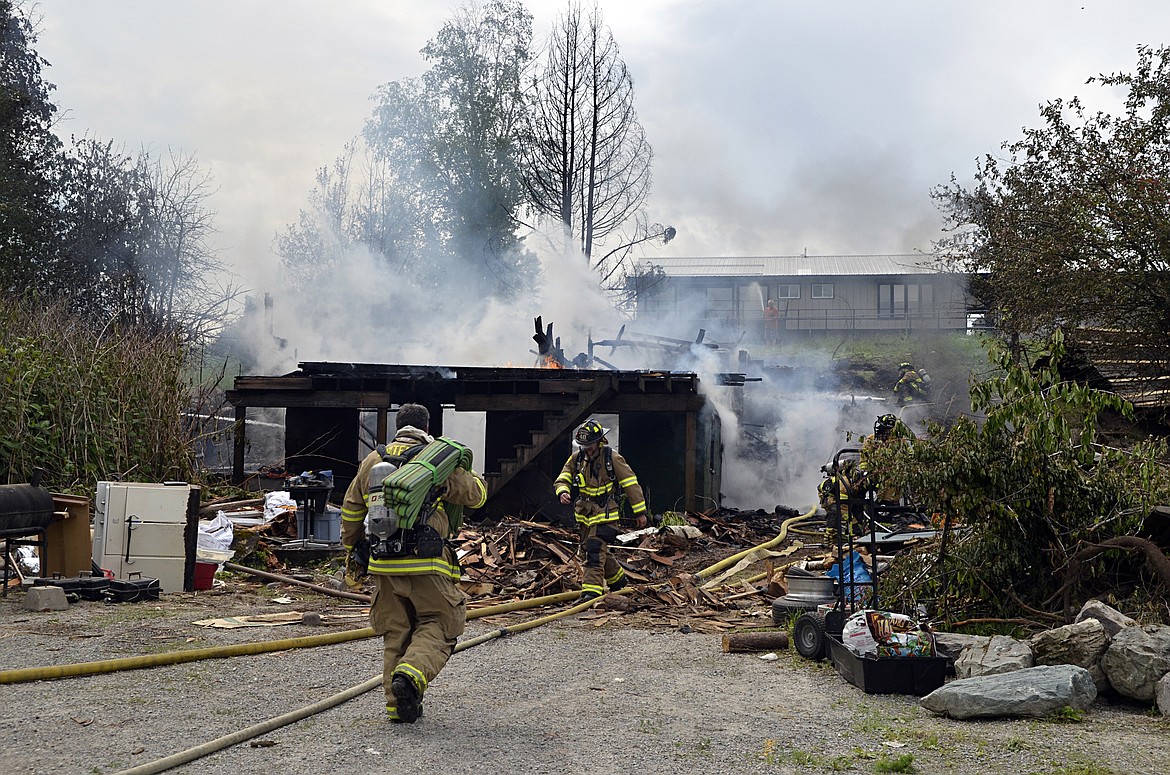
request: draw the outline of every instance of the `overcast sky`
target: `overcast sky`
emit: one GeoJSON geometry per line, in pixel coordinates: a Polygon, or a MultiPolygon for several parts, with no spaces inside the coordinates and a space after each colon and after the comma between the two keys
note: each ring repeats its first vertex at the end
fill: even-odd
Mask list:
{"type": "MultiPolygon", "coordinates": [[[[1083,82],[1099,72],[1132,71],[1138,44],[1161,45],[1170,34],[1170,3],[1165,0],[969,0],[962,2],[875,0],[601,0],[601,9],[634,76],[636,105],[654,151],[654,184],[647,205],[651,219],[676,226],[678,237],[658,255],[876,254],[928,250],[942,223],[928,192],[954,175],[969,181],[977,158],[1038,123],[1038,105],[1051,98],[1106,93],[1083,82]]],[[[193,154],[211,171],[219,188],[213,199],[223,257],[254,288],[277,267],[270,251],[273,235],[295,220],[318,168],[331,162],[346,141],[358,134],[372,107],[369,97],[380,84],[420,75],[427,65],[418,53],[460,2],[387,0],[43,0],[38,51],[51,63],[45,78],[58,86],[53,99],[66,114],[62,133],[87,134],[164,154],[169,148],[193,154]]],[[[538,42],[565,6],[564,0],[529,0],[538,42]]]]}

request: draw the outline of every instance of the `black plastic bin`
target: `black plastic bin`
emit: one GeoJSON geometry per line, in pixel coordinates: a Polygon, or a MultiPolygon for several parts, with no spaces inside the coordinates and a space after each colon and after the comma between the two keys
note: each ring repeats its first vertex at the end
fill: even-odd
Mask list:
{"type": "Polygon", "coordinates": [[[832,662],[840,675],[865,693],[874,694],[910,694],[920,696],[928,694],[944,684],[949,658],[936,656],[886,657],[860,656],[854,653],[834,636],[828,634],[827,638],[832,662]]]}

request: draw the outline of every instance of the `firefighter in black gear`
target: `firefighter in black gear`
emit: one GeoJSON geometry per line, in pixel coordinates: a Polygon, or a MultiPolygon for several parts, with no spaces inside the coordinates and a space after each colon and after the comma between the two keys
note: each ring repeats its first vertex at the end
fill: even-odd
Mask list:
{"type": "Polygon", "coordinates": [[[624,570],[608,550],[608,542],[615,536],[623,496],[628,502],[639,528],[645,526],[647,507],[642,489],[633,470],[621,455],[607,445],[606,431],[597,420],[590,419],[576,430],[574,440],[580,448],[570,455],[553,485],[562,505],[572,503],[585,555],[581,600],[587,600],[601,596],[607,584],[610,591],[617,591],[628,583],[624,570]]]}

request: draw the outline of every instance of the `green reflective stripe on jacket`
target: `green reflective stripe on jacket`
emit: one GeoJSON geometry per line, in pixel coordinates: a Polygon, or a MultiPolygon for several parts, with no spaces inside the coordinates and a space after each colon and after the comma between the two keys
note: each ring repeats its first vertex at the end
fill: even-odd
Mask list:
{"type": "Polygon", "coordinates": [[[455,580],[461,578],[461,569],[458,565],[450,563],[441,557],[429,558],[422,558],[414,556],[406,556],[401,558],[379,559],[370,559],[368,567],[368,573],[386,575],[414,575],[430,573],[447,576],[455,580]]]}

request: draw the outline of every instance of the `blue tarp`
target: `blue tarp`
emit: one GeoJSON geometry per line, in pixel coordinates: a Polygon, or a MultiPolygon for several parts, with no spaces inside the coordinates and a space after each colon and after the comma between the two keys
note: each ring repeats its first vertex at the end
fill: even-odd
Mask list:
{"type": "Polygon", "coordinates": [[[826,571],[826,575],[837,580],[844,585],[846,598],[853,602],[859,602],[868,598],[872,590],[870,585],[872,578],[863,557],[855,550],[850,556],[848,563],[845,567],[844,579],[842,583],[842,562],[835,563],[826,571]],[[855,585],[850,587],[849,583],[855,585]]]}

